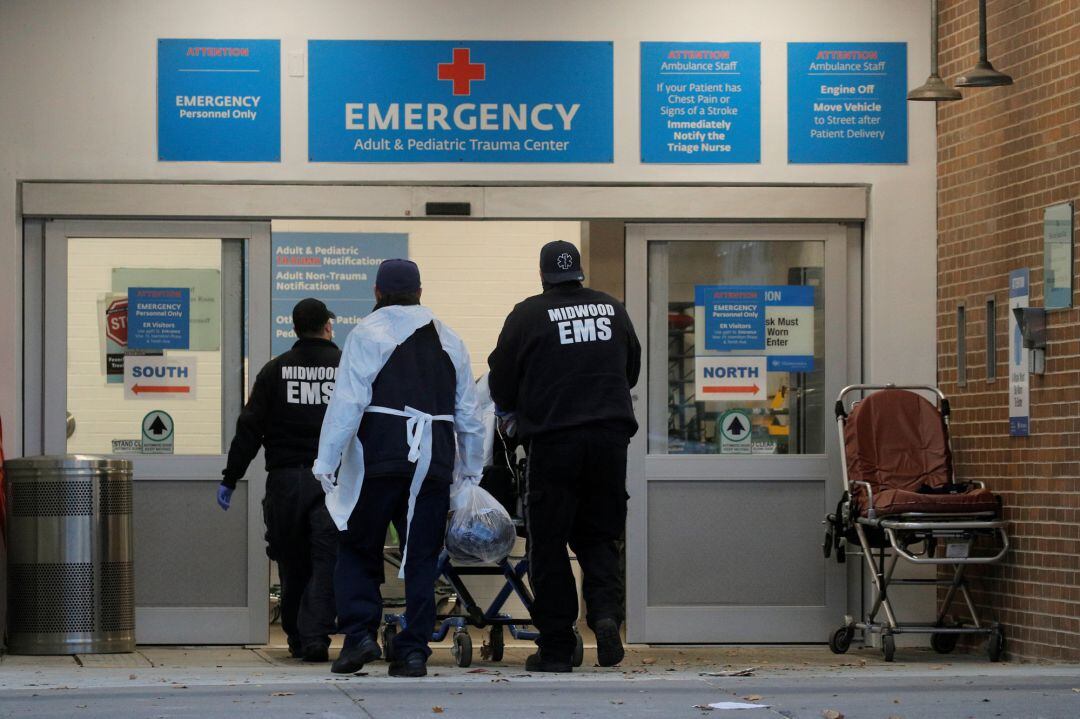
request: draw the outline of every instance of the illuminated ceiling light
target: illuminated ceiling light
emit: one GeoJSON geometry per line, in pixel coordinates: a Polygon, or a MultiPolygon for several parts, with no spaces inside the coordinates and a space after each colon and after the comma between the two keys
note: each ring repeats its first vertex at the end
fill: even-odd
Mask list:
{"type": "Polygon", "coordinates": [[[931,73],[924,84],[911,90],[906,97],[910,101],[931,101],[935,102],[960,100],[963,96],[958,90],[947,85],[939,75],[938,58],[939,45],[938,40],[938,5],[937,0],[932,0],[931,7],[931,73]]]}
{"type": "Polygon", "coordinates": [[[1013,78],[1007,74],[996,71],[987,58],[986,9],[986,0],[979,0],[979,47],[980,55],[979,60],[974,68],[958,78],[955,84],[958,87],[985,87],[1004,86],[1013,84],[1013,78]]]}

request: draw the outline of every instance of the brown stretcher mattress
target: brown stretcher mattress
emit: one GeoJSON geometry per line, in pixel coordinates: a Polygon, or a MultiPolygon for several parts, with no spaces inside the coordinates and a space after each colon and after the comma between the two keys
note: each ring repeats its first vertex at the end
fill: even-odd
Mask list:
{"type": "MultiPolygon", "coordinates": [[[[879,517],[907,513],[972,513],[998,510],[997,500],[989,490],[973,487],[962,493],[927,494],[926,489],[939,489],[952,484],[953,473],[945,423],[937,407],[914,391],[887,389],[874,392],[855,405],[845,422],[844,433],[849,482],[862,481],[871,484],[875,514],[879,517]]],[[[861,516],[866,516],[866,488],[852,484],[852,496],[861,516]]]]}

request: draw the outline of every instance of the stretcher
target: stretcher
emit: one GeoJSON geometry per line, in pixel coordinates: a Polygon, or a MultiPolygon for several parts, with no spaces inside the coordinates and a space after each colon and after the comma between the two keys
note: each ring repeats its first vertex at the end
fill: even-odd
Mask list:
{"type": "MultiPolygon", "coordinates": [[[[469,627],[487,631],[487,640],[480,646],[480,658],[485,661],[502,662],[507,632],[514,640],[533,641],[539,636],[532,624],[531,613],[534,599],[528,583],[528,558],[505,558],[493,565],[469,566],[455,566],[444,548],[438,559],[437,606],[436,624],[431,641],[439,643],[452,633],[452,655],[457,667],[469,667],[473,659],[473,646],[469,627]],[[467,587],[467,577],[503,576],[503,585],[487,608],[479,604],[467,587]],[[516,596],[530,616],[516,618],[506,612],[506,603],[516,596]]],[[[494,463],[485,468],[481,486],[500,501],[514,520],[519,537],[528,537],[524,522],[523,501],[525,486],[525,459],[518,456],[516,443],[495,427],[494,463]]],[[[405,613],[387,612],[385,616],[380,638],[385,659],[391,662],[392,639],[406,624],[405,613]]],[[[575,626],[574,631],[576,642],[572,660],[573,667],[581,667],[584,654],[583,639],[575,626]]],[[[389,546],[384,554],[387,562],[393,566],[394,553],[389,546]]]]}
{"type": "Polygon", "coordinates": [[[911,633],[929,634],[931,647],[939,653],[951,653],[962,635],[986,637],[988,659],[999,662],[1005,650],[1005,635],[1000,623],[982,621],[968,589],[964,571],[970,566],[999,563],[1010,547],[999,499],[980,482],[957,482],[954,475],[949,434],[949,401],[936,386],[852,385],[841,390],[834,408],[844,459],[842,470],[844,492],[836,511],[826,517],[825,557],[834,552],[838,562],[845,562],[848,543],[858,547],[874,590],[869,610],[860,621],[849,615],[829,639],[830,650],[839,654],[848,651],[857,630],[867,644],[878,634],[885,661],[894,661],[896,635],[911,633]],[[925,624],[899,622],[888,589],[898,585],[928,585],[945,588],[934,621],[925,624]],[[895,571],[899,561],[952,569],[933,578],[896,578],[895,571]],[[970,625],[954,619],[949,612],[959,596],[966,603],[970,625]],[[855,393],[863,397],[846,406],[845,401],[855,393]]]}

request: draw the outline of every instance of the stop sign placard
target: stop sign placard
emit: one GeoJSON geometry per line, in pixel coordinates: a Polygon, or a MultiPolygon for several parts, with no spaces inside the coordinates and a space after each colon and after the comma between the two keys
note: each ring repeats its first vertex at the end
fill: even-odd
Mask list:
{"type": "Polygon", "coordinates": [[[122,347],[126,347],[128,334],[127,324],[128,304],[128,299],[125,297],[114,300],[107,305],[105,313],[105,329],[106,337],[122,347]]]}

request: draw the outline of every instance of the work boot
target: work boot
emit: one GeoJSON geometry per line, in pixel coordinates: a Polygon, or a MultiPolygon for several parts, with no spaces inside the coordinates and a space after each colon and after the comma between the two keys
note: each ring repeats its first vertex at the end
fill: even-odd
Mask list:
{"type": "Polygon", "coordinates": [[[619,664],[624,658],[624,650],[621,640],[619,625],[614,619],[604,618],[596,621],[594,628],[597,644],[597,652],[598,664],[602,667],[610,667],[619,664]]]}
{"type": "Polygon", "coordinates": [[[339,656],[334,662],[331,668],[332,673],[349,674],[359,672],[365,664],[381,657],[381,650],[375,640],[370,637],[366,637],[356,645],[347,648],[343,648],[339,656]]]}
{"type": "Polygon", "coordinates": [[[564,673],[568,673],[572,672],[572,663],[568,660],[552,660],[547,658],[542,655],[542,650],[527,657],[525,667],[528,672],[564,673]]]}
{"type": "Polygon", "coordinates": [[[418,651],[410,652],[404,659],[399,660],[395,659],[390,663],[388,671],[389,676],[398,677],[423,677],[427,675],[426,664],[426,659],[423,653],[418,651]]]}
{"type": "Polygon", "coordinates": [[[290,657],[298,659],[303,657],[303,649],[299,640],[290,637],[287,641],[290,657]]]}
{"type": "Polygon", "coordinates": [[[321,643],[313,643],[304,646],[302,653],[302,661],[310,663],[320,663],[328,661],[328,645],[321,643]]]}

